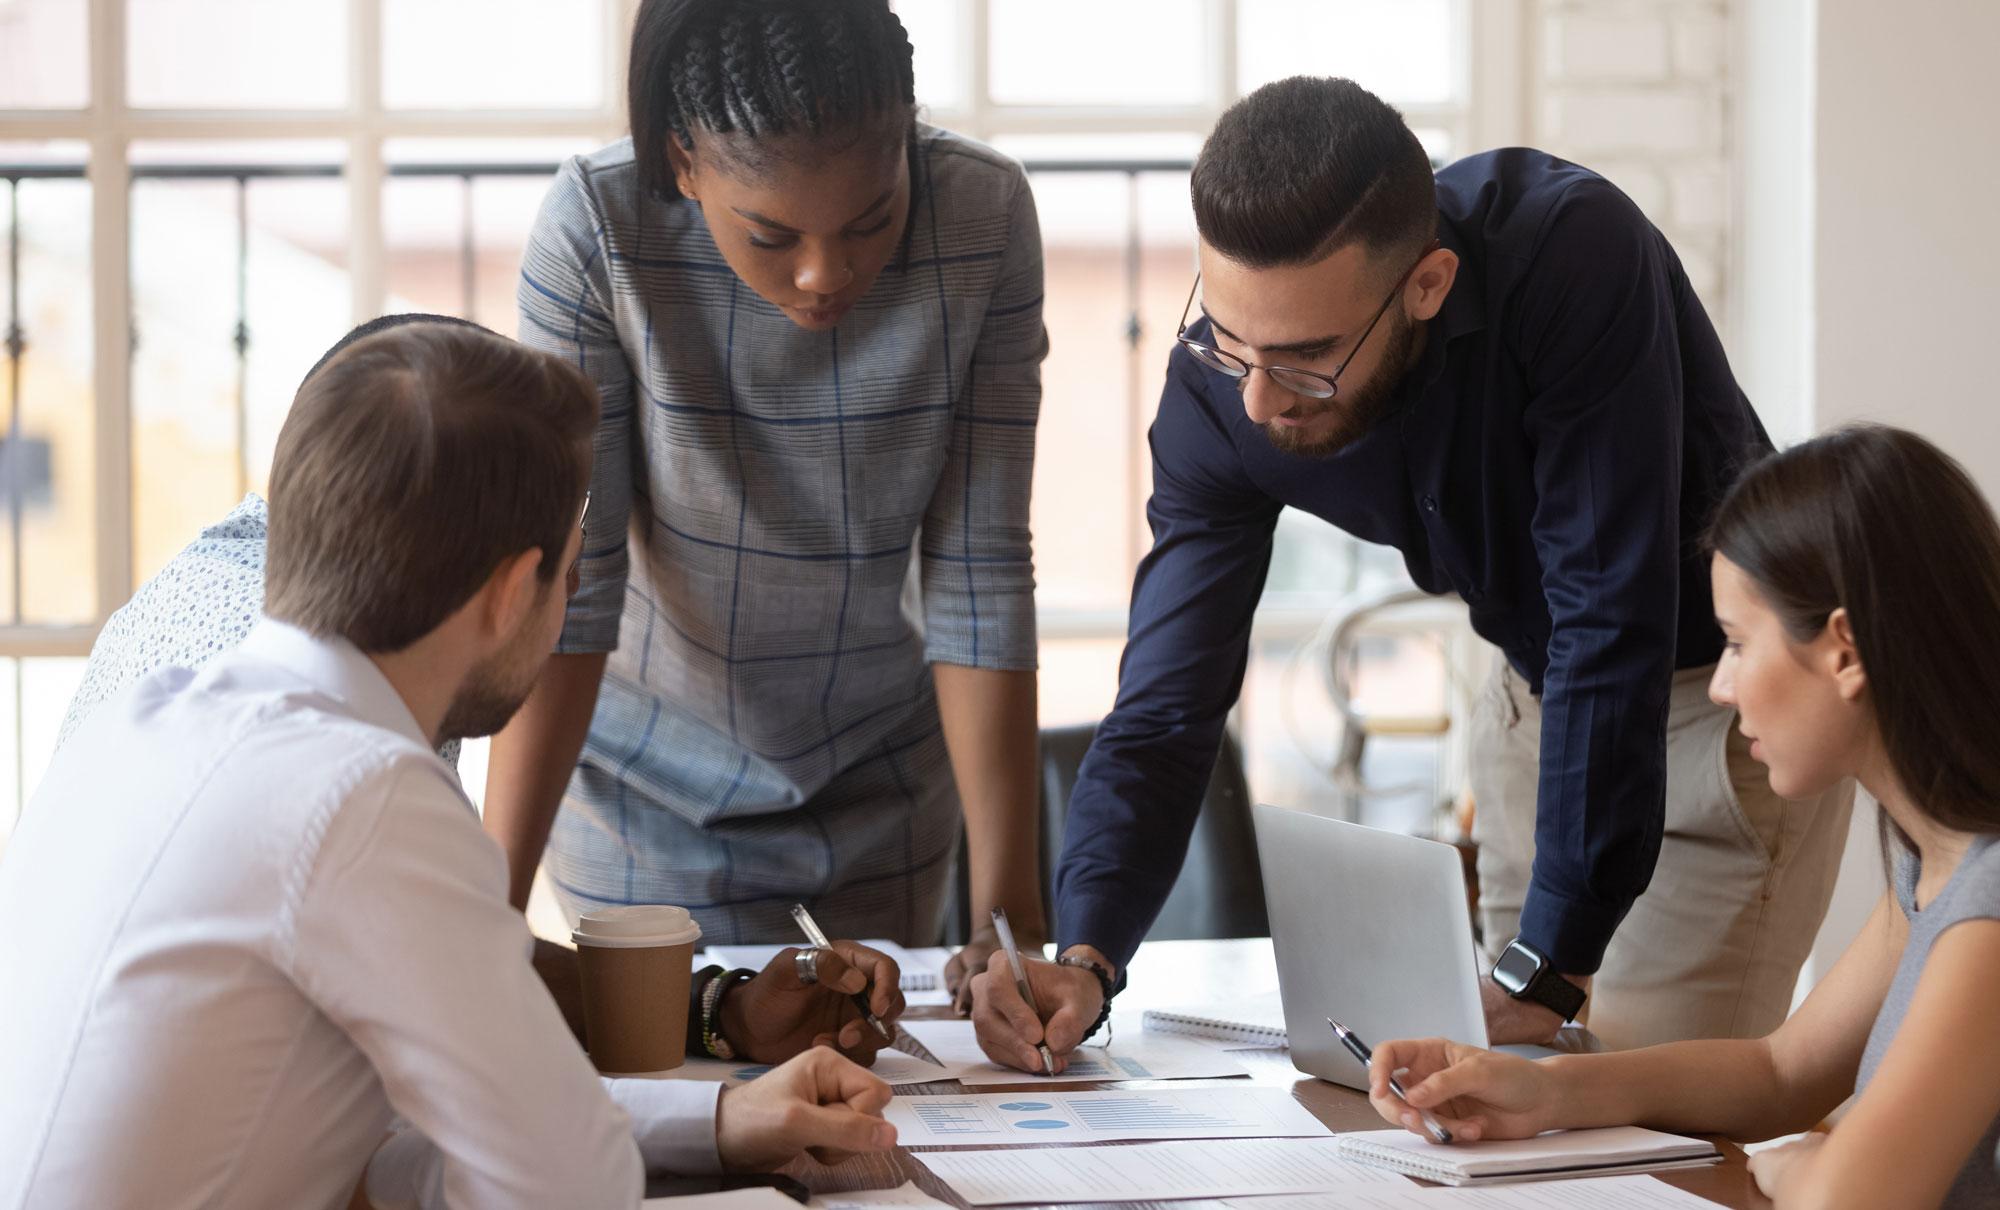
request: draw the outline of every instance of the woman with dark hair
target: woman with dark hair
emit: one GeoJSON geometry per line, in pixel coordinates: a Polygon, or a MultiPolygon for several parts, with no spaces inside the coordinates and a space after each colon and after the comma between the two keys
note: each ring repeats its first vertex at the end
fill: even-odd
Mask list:
{"type": "Polygon", "coordinates": [[[1750,1163],[1759,1185],[1781,1206],[1970,1210],[2000,1205],[2000,826],[2000,749],[1992,732],[2000,705],[2000,525],[1963,468],[1927,440],[1889,427],[1835,430],[1754,466],[1722,501],[1712,530],[1715,606],[1728,643],[1710,692],[1735,710],[1777,793],[1801,799],[1852,775],[1879,801],[1892,885],[1852,945],[1791,1018],[1765,1039],[1685,1042],[1620,1053],[1530,1061],[1435,1039],[1389,1043],[1374,1052],[1370,1098],[1386,1119],[1422,1131],[1411,1105],[1430,1110],[1466,1140],[1529,1137],[1546,1130],[1633,1123],[1754,1140],[1811,1130],[1853,1093],[1859,1096],[1831,1130],[1757,1154],[1750,1163]],[[1390,1093],[1388,1078],[1405,1067],[1408,1104],[1390,1093]]]}
{"type": "Polygon", "coordinates": [[[1027,945],[1043,941],[1037,867],[1035,629],[1028,507],[1044,336],[1040,238],[1030,189],[1017,162],[916,119],[910,42],[886,0],[645,0],[635,21],[628,86],[632,138],[566,163],[545,202],[524,257],[519,293],[522,340],[575,361],[598,384],[603,401],[581,582],[560,646],[526,708],[494,742],[485,817],[508,853],[513,901],[523,904],[546,843],[551,881],[570,912],[623,903],[671,903],[691,909],[710,943],[799,941],[788,908],[803,901],[831,934],[931,945],[939,936],[947,871],[964,823],[974,917],[1005,905],[1027,945]]]}

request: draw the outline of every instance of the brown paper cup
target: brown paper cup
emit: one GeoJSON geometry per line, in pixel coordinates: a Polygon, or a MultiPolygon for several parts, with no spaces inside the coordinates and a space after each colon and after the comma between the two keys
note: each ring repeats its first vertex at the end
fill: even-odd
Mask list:
{"type": "Polygon", "coordinates": [[[642,1075],[672,1070],[684,1063],[692,957],[700,931],[683,909],[661,906],[611,908],[584,916],[573,934],[580,961],[588,1053],[599,1072],[609,1075],[642,1075]]]}

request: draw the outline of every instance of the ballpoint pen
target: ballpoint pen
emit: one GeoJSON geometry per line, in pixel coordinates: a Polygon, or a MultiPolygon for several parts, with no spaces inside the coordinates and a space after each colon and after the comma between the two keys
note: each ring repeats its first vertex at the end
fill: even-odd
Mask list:
{"type": "MultiPolygon", "coordinates": [[[[1326,1020],[1348,1051],[1366,1067],[1372,1063],[1372,1053],[1369,1047],[1353,1032],[1329,1016],[1326,1020]]],[[[1419,1117],[1438,1143],[1452,1143],[1453,1135],[1427,1112],[1415,1106],[1409,1106],[1419,1117]]],[[[1392,1075],[1389,1080],[1390,1089],[1407,1104],[1408,1100],[1407,1094],[1397,1079],[1392,1075]]]]}
{"type": "MultiPolygon", "coordinates": [[[[860,1011],[865,1021],[886,1041],[894,1041],[894,1035],[875,1014],[869,1005],[874,984],[863,975],[866,981],[862,990],[851,994],[850,998],[860,1011]]],[[[790,910],[793,918],[803,931],[811,945],[817,948],[832,950],[831,942],[819,927],[803,904],[794,904],[790,910]]]]}
{"type": "MultiPolygon", "coordinates": [[[[991,918],[1016,981],[1019,994],[1039,1020],[1040,1013],[1034,997],[1004,908],[995,906],[991,911],[991,918]]],[[[1045,1068],[1045,1074],[1051,1076],[1055,1074],[1052,1055],[1045,1042],[1037,1044],[1037,1048],[1045,1068]]]]}

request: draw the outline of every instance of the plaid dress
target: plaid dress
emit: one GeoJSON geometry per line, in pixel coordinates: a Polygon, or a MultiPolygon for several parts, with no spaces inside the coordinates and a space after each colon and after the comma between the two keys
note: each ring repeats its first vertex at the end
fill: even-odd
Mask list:
{"type": "Polygon", "coordinates": [[[545,201],[524,257],[519,293],[522,339],[580,365],[603,394],[581,578],[558,650],[612,653],[586,743],[552,836],[545,864],[569,911],[627,902],[680,904],[694,912],[709,941],[796,940],[788,905],[802,899],[833,934],[933,942],[960,820],[928,664],[1030,670],[1037,659],[1028,509],[1043,355],[1041,244],[1032,197],[1018,163],[951,133],[920,126],[912,153],[913,210],[902,250],[833,332],[804,332],[752,291],[725,265],[694,202],[640,196],[630,140],[567,163],[545,201]]]}

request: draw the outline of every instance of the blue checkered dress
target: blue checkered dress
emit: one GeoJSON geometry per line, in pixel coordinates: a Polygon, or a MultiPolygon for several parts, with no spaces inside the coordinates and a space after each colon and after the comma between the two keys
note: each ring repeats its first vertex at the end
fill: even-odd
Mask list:
{"type": "Polygon", "coordinates": [[[904,249],[834,332],[803,332],[726,267],[694,203],[641,197],[629,140],[565,164],[542,208],[524,258],[519,296],[524,341],[575,361],[601,388],[603,403],[581,580],[558,650],[612,653],[586,746],[549,844],[547,867],[567,908],[658,901],[691,908],[710,941],[796,940],[787,907],[804,899],[830,933],[932,942],[960,821],[928,664],[1029,670],[1036,655],[1028,507],[1044,335],[1042,250],[1031,193],[1018,164],[968,139],[921,127],[912,159],[916,200],[904,249]]]}

